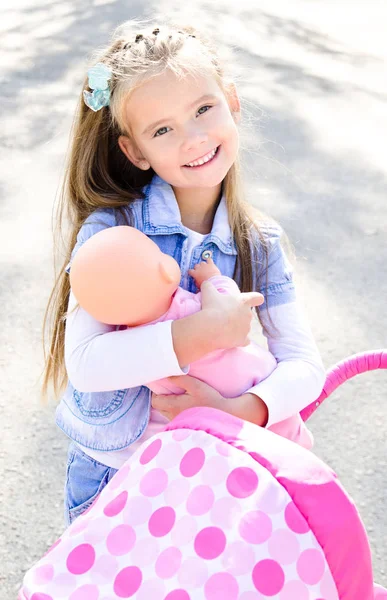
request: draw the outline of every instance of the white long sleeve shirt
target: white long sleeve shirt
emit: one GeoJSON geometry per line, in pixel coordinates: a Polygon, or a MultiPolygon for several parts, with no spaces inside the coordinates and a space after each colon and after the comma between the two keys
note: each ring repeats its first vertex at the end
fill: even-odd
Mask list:
{"type": "MultiPolygon", "coordinates": [[[[171,321],[121,331],[97,321],[81,308],[77,307],[75,298],[71,294],[66,328],[65,359],[69,377],[75,387],[81,391],[99,391],[133,387],[168,376],[189,373],[189,367],[181,369],[173,348],[171,321]],[[129,352],[129,347],[135,348],[135,352],[129,352]]],[[[267,404],[269,415],[268,426],[283,420],[301,411],[305,406],[319,395],[325,380],[325,374],[321,359],[309,327],[297,303],[294,302],[270,308],[270,320],[266,309],[260,312],[262,321],[267,330],[266,337],[269,350],[277,360],[277,367],[269,377],[250,390],[245,390],[259,396],[267,404]]],[[[149,425],[142,437],[129,447],[117,452],[101,452],[82,447],[83,451],[104,464],[117,468],[147,439],[162,429],[167,420],[152,409],[149,425]]]]}

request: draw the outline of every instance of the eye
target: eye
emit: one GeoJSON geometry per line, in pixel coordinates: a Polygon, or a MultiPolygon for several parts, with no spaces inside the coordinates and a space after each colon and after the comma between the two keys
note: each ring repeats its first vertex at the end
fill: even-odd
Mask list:
{"type": "Polygon", "coordinates": [[[153,137],[157,137],[163,135],[168,132],[169,128],[165,126],[157,130],[153,137]]]}
{"type": "Polygon", "coordinates": [[[198,109],[198,114],[203,114],[208,111],[208,109],[212,108],[212,106],[208,105],[206,105],[198,109]]]}

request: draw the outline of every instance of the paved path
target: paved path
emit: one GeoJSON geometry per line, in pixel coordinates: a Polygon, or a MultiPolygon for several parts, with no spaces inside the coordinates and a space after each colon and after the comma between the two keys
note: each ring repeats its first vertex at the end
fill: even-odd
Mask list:
{"type": "MultiPolygon", "coordinates": [[[[255,204],[281,221],[296,249],[300,290],[324,359],[327,366],[354,352],[386,346],[387,250],[386,190],[387,172],[385,141],[387,137],[386,40],[387,4],[373,0],[359,0],[348,9],[348,1],[273,1],[197,0],[194,11],[172,0],[145,3],[203,23],[214,37],[220,36],[225,57],[234,46],[246,125],[242,137],[249,193],[255,204]]],[[[51,212],[63,166],[71,118],[84,72],[84,58],[94,45],[105,43],[109,31],[125,18],[143,14],[144,1],[103,1],[4,0],[0,15],[0,41],[2,69],[0,125],[0,280],[1,310],[0,408],[2,416],[0,505],[1,564],[0,599],[13,599],[23,574],[62,531],[62,489],[64,477],[66,440],[53,424],[54,405],[40,406],[38,394],[42,358],[40,346],[42,316],[52,280],[51,251],[51,212]]],[[[387,445],[385,429],[387,375],[373,372],[345,385],[312,421],[317,451],[337,472],[358,505],[372,542],[376,579],[387,585],[387,445]]]]}

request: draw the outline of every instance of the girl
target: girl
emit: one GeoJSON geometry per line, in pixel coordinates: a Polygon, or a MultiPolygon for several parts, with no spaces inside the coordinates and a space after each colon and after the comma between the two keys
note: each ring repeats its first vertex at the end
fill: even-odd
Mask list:
{"type": "Polygon", "coordinates": [[[238,129],[240,105],[235,86],[226,80],[213,46],[192,29],[163,25],[141,26],[134,21],[123,24],[115,33],[110,47],[96,56],[84,85],[75,123],[61,211],[68,205],[72,230],[66,261],[48,304],[54,316],[52,340],[45,373],[44,390],[52,379],[56,391],[69,379],[56,413],[57,425],[73,440],[69,450],[65,496],[65,516],[69,523],[89,507],[97,495],[134,450],[183,409],[200,405],[212,406],[267,427],[297,413],[319,395],[325,378],[317,348],[297,306],[291,270],[280,244],[281,230],[274,223],[252,216],[242,198],[238,159],[238,129]],[[202,311],[183,319],[130,329],[118,328],[99,323],[77,305],[70,289],[68,275],[75,252],[91,236],[103,228],[125,224],[133,225],[155,241],[162,251],[174,257],[182,271],[181,286],[196,292],[194,281],[187,272],[199,262],[211,256],[223,274],[233,277],[245,294],[238,298],[218,294],[211,284],[202,284],[202,311]],[[209,386],[188,376],[190,363],[217,349],[247,345],[252,316],[250,309],[262,303],[260,291],[266,300],[259,312],[260,322],[278,366],[268,378],[238,398],[223,398],[209,386]],[[179,396],[152,396],[146,382],[172,376],[187,393],[179,396]]]}

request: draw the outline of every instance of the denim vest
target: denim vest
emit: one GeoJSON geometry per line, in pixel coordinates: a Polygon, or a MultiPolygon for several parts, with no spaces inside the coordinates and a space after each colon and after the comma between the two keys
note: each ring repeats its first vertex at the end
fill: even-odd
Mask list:
{"type": "MultiPolygon", "coordinates": [[[[127,206],[129,221],[157,244],[161,251],[172,256],[180,266],[182,275],[180,285],[190,291],[197,292],[194,280],[186,273],[210,253],[222,274],[232,278],[238,253],[230,231],[225,198],[221,199],[215,215],[212,230],[194,250],[189,261],[187,254],[187,233],[182,223],[173,189],[156,175],[150,184],[144,188],[144,199],[138,200],[127,206]]],[[[56,423],[71,439],[93,450],[116,451],[129,446],[141,436],[148,424],[151,404],[151,392],[146,386],[103,392],[80,392],[69,382],[56,411],[56,423]]],[[[268,269],[265,268],[262,249],[258,248],[258,267],[254,275],[254,289],[259,289],[265,296],[265,307],[294,301],[294,289],[291,269],[279,243],[281,229],[275,224],[266,224],[260,228],[265,237],[269,252],[268,269]]],[[[72,259],[79,248],[88,238],[104,228],[121,224],[115,209],[100,209],[91,214],[80,230],[67,270],[70,271],[72,259]]]]}

